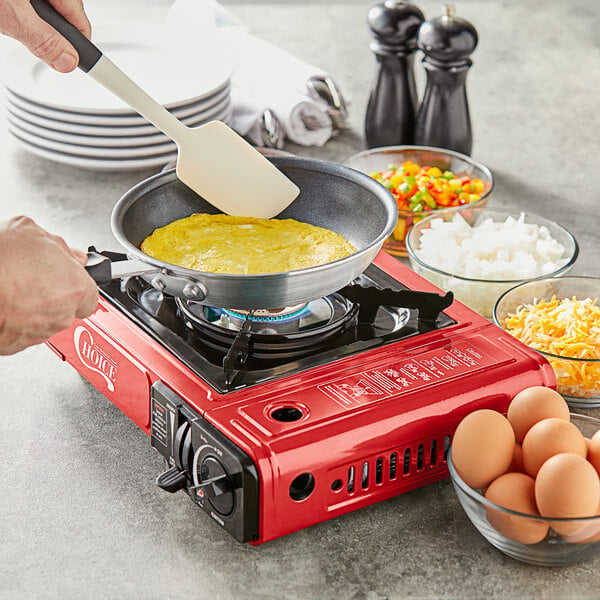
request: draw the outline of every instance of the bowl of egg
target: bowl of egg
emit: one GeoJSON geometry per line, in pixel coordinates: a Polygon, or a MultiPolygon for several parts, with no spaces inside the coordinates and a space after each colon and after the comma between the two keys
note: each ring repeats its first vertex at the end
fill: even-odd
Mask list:
{"type": "Polygon", "coordinates": [[[416,224],[407,235],[407,249],[412,269],[441,289],[454,292],[455,298],[491,321],[495,302],[503,292],[523,282],[538,278],[553,277],[567,273],[575,262],[579,253],[578,243],[570,232],[553,221],[525,212],[502,208],[473,207],[459,210],[451,209],[437,215],[432,215],[416,224]]]}
{"type": "Polygon", "coordinates": [[[542,566],[557,566],[574,563],[600,554],[600,420],[584,415],[572,414],[562,396],[550,388],[536,386],[523,390],[512,399],[506,415],[490,409],[476,410],[465,417],[456,429],[448,456],[448,465],[453,486],[458,498],[468,517],[485,539],[505,554],[521,561],[542,566]]]}
{"type": "Polygon", "coordinates": [[[394,197],[398,207],[398,219],[395,229],[384,244],[383,249],[394,256],[407,257],[406,236],[412,226],[430,215],[450,208],[481,207],[487,205],[494,185],[494,178],[489,168],[469,156],[454,151],[431,147],[402,145],[373,148],[354,155],[345,161],[345,165],[365,173],[375,179],[387,188],[394,197]]]}
{"type": "Polygon", "coordinates": [[[545,278],[521,284],[505,292],[495,304],[493,319],[496,324],[545,357],[553,367],[557,381],[557,388],[571,407],[600,407],[600,308],[597,303],[600,292],[600,277],[565,276],[554,278],[545,278]]]}

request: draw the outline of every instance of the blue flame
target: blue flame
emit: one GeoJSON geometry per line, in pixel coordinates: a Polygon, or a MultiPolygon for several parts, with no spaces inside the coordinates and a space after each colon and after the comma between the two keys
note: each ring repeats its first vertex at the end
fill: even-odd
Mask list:
{"type": "Polygon", "coordinates": [[[229,316],[244,320],[248,318],[253,321],[258,322],[278,322],[291,321],[310,311],[307,304],[299,309],[290,313],[287,313],[283,315],[276,315],[260,316],[249,314],[241,313],[228,309],[223,309],[223,312],[229,316]]]}

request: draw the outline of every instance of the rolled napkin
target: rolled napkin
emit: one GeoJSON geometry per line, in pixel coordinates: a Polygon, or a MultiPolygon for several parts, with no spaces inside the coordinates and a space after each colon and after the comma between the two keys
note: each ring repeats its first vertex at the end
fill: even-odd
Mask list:
{"type": "Polygon", "coordinates": [[[322,70],[300,60],[277,47],[246,32],[230,31],[228,39],[233,51],[234,72],[232,78],[232,100],[233,108],[232,127],[242,135],[246,136],[254,143],[262,143],[262,116],[265,109],[269,109],[283,126],[286,138],[297,144],[307,146],[323,146],[333,135],[333,125],[325,102],[308,96],[306,83],[312,75],[326,75],[322,70]]]}
{"type": "Polygon", "coordinates": [[[213,33],[218,33],[221,48],[225,50],[235,66],[231,80],[233,113],[230,124],[232,128],[255,144],[264,145],[263,114],[269,110],[281,125],[286,138],[297,144],[307,146],[323,146],[336,131],[329,113],[330,108],[326,102],[309,94],[307,82],[313,76],[327,77],[327,73],[319,68],[300,60],[282,49],[256,37],[245,30],[230,12],[213,0],[176,0],[169,13],[168,21],[175,29],[180,39],[188,34],[200,38],[197,27],[200,23],[204,34],[212,27],[213,33]]]}

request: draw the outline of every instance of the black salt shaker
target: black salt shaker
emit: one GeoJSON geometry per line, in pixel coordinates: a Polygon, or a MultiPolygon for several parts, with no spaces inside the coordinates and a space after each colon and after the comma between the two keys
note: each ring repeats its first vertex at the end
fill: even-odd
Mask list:
{"type": "Polygon", "coordinates": [[[449,149],[469,155],[472,149],[472,130],[466,90],[466,81],[467,73],[472,64],[470,56],[476,47],[478,40],[477,32],[471,23],[454,15],[454,8],[450,5],[445,5],[446,15],[425,21],[420,27],[417,36],[417,46],[425,55],[422,62],[427,74],[427,78],[423,98],[417,113],[415,131],[415,144],[449,149]]]}
{"type": "Polygon", "coordinates": [[[386,0],[382,3],[372,6],[367,15],[367,22],[374,39],[370,46],[376,56],[378,64],[377,72],[366,110],[365,125],[365,139],[367,147],[408,144],[413,143],[417,97],[413,67],[417,32],[425,17],[419,8],[403,0],[386,0]]]}

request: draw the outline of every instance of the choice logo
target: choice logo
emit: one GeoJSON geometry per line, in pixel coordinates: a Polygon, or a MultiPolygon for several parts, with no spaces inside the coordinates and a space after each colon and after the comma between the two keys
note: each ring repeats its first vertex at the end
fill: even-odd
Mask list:
{"type": "Polygon", "coordinates": [[[91,370],[101,375],[106,382],[107,386],[110,391],[114,391],[117,371],[117,363],[107,355],[99,346],[95,344],[92,334],[84,326],[78,326],[74,331],[74,343],[76,352],[81,362],[91,370]]]}

